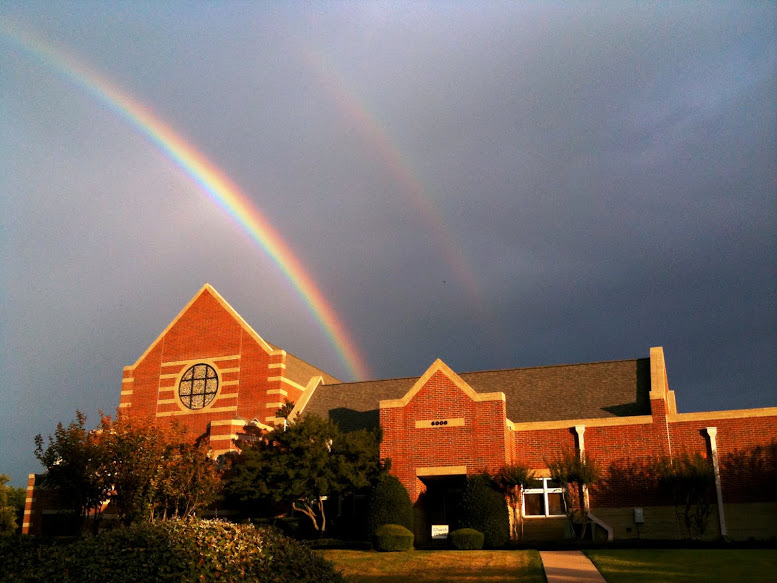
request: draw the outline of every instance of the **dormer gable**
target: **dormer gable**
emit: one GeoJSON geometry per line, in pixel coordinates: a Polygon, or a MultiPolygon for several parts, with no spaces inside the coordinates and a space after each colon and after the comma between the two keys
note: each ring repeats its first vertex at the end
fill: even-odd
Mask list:
{"type": "Polygon", "coordinates": [[[503,401],[507,400],[503,392],[478,393],[446,364],[442,360],[438,358],[434,362],[403,397],[399,399],[385,400],[380,401],[380,409],[385,409],[399,407],[405,407],[415,396],[437,373],[444,375],[457,387],[474,402],[495,401],[499,400],[503,401]]]}

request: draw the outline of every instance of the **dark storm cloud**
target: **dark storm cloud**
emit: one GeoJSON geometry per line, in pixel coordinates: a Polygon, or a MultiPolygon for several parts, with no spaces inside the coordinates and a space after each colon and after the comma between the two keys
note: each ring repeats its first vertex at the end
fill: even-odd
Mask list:
{"type": "MultiPolygon", "coordinates": [[[[6,2],[0,17],[67,49],[152,109],[241,186],[294,249],[339,313],[379,377],[419,375],[438,356],[460,371],[647,356],[649,346],[663,345],[681,411],[769,406],[777,404],[776,153],[777,14],[773,3],[530,4],[296,4],[280,7],[246,4],[34,4],[6,2]],[[452,265],[434,228],[442,228],[469,265],[452,265]],[[470,296],[456,268],[469,268],[477,279],[480,299],[470,296]],[[421,190],[409,190],[407,176],[416,180],[421,190]]],[[[0,35],[3,208],[3,369],[0,466],[18,484],[35,469],[31,437],[73,417],[74,409],[112,411],[117,404],[121,367],[132,364],[204,282],[212,283],[263,337],[345,379],[349,374],[308,310],[271,260],[157,149],[104,106],[0,35]]]]}

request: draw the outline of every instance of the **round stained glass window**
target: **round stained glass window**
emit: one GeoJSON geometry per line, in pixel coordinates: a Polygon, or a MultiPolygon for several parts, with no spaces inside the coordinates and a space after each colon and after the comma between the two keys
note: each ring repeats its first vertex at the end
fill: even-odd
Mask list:
{"type": "Polygon", "coordinates": [[[206,364],[202,363],[193,366],[185,372],[179,384],[179,397],[184,406],[194,410],[203,408],[210,404],[215,397],[218,390],[218,376],[214,368],[206,364]]]}

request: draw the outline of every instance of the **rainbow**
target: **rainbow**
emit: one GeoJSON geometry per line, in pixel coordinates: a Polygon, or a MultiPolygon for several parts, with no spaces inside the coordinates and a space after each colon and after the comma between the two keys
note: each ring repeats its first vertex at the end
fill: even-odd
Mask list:
{"type": "Polygon", "coordinates": [[[331,65],[320,51],[308,49],[305,57],[319,75],[325,88],[330,92],[344,116],[354,124],[386,167],[390,170],[401,187],[400,191],[412,206],[430,234],[436,242],[445,262],[469,296],[481,312],[487,311],[478,282],[470,265],[440,214],[413,171],[409,162],[390,138],[387,131],[381,124],[377,116],[357,97],[357,93],[331,65]]]}
{"type": "Polygon", "coordinates": [[[8,26],[0,22],[0,32],[27,53],[54,68],[130,124],[156,146],[226,213],[262,248],[286,276],[314,316],[353,377],[360,380],[372,377],[368,364],[357,348],[341,319],[322,293],[318,286],[288,245],[246,194],[200,152],[144,106],[65,52],[8,26]]]}

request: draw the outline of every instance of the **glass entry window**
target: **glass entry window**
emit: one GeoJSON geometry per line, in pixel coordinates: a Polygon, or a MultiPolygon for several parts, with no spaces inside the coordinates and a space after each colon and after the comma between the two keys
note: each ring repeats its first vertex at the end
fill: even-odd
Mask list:
{"type": "Polygon", "coordinates": [[[523,495],[523,515],[529,517],[534,516],[540,517],[545,516],[565,516],[563,498],[563,489],[559,483],[548,478],[540,478],[536,480],[535,487],[525,489],[523,495]]]}

